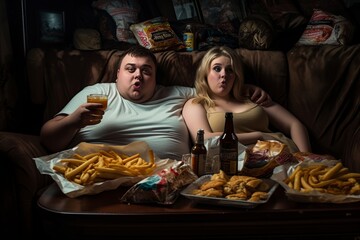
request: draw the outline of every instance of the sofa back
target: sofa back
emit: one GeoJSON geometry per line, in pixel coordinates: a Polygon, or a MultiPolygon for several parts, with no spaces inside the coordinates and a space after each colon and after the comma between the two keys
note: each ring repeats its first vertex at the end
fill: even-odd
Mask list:
{"type": "Polygon", "coordinates": [[[348,46],[334,46],[330,45],[322,46],[300,46],[292,48],[287,54],[289,69],[288,109],[303,122],[308,129],[312,140],[313,149],[318,152],[329,153],[345,162],[346,166],[354,170],[360,171],[360,44],[348,46]]]}
{"type": "MultiPolygon", "coordinates": [[[[90,51],[46,49],[35,48],[30,50],[27,56],[27,69],[31,100],[33,104],[44,106],[43,115],[43,121],[46,121],[63,108],[68,101],[79,91],[86,86],[102,82],[111,82],[115,81],[119,60],[120,50],[100,50],[90,51]]],[[[248,83],[255,83],[271,94],[272,98],[282,104],[286,104],[288,74],[288,68],[285,54],[279,51],[264,51],[240,49],[236,49],[237,53],[241,56],[245,64],[245,75],[248,83]]],[[[164,52],[155,53],[158,63],[158,83],[164,85],[172,85],[193,86],[196,70],[199,63],[205,52],[193,51],[195,52],[186,52],[166,51],[164,52]]]]}

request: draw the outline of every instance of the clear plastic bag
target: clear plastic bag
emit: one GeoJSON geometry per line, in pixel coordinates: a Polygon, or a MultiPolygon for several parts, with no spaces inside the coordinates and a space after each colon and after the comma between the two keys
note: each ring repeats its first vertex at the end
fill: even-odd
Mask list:
{"type": "Polygon", "coordinates": [[[162,170],[153,175],[146,178],[137,183],[133,186],[121,197],[120,201],[128,203],[154,203],[168,205],[174,203],[180,194],[181,190],[188,185],[198,179],[197,175],[193,172],[190,166],[182,161],[177,161],[169,167],[162,170]]]}

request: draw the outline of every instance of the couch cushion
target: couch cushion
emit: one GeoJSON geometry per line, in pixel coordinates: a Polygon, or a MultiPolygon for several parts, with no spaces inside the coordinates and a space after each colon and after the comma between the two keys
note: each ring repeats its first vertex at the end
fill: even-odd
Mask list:
{"type": "Polygon", "coordinates": [[[289,72],[289,108],[308,128],[313,139],[314,153],[319,152],[330,153],[336,157],[349,162],[357,162],[359,158],[351,149],[360,149],[360,142],[351,142],[355,139],[359,139],[360,113],[360,45],[348,46],[336,46],[326,45],[324,46],[303,46],[294,48],[288,52],[289,72]],[[351,144],[358,145],[355,148],[351,144]]]}
{"type": "Polygon", "coordinates": [[[286,107],[287,103],[288,75],[288,68],[287,61],[285,53],[278,51],[265,51],[257,50],[239,49],[235,49],[242,57],[243,61],[245,65],[245,78],[247,83],[251,83],[261,87],[267,92],[269,93],[273,100],[286,107]]]}
{"type": "Polygon", "coordinates": [[[205,53],[205,51],[199,52],[198,51],[188,52],[165,51],[163,52],[155,53],[156,57],[158,61],[158,83],[166,86],[173,85],[177,85],[193,87],[194,82],[195,78],[195,73],[200,61],[205,53]]]}
{"type": "Polygon", "coordinates": [[[116,50],[107,51],[103,50],[95,51],[66,50],[48,49],[41,49],[37,48],[30,50],[27,59],[27,69],[29,78],[30,94],[33,103],[44,105],[45,109],[44,114],[44,121],[51,118],[79,91],[86,86],[101,82],[113,82],[116,78],[116,70],[118,65],[119,55],[120,52],[116,50]]]}
{"type": "MultiPolygon", "coordinates": [[[[271,51],[251,50],[239,48],[235,51],[241,56],[245,66],[245,74],[246,82],[254,84],[261,87],[270,94],[274,101],[286,106],[287,91],[288,71],[286,56],[282,51],[271,51]]],[[[205,51],[182,52],[170,51],[155,53],[158,60],[158,83],[165,85],[172,85],[193,86],[196,70],[201,60],[205,53],[205,51]]]]}

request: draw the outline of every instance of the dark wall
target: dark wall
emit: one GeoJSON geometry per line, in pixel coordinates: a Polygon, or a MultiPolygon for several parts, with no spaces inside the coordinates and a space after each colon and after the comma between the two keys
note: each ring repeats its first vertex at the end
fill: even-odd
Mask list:
{"type": "Polygon", "coordinates": [[[16,103],[5,111],[9,111],[11,116],[8,120],[7,129],[0,129],[3,130],[18,132],[35,133],[38,131],[29,127],[35,125],[33,124],[42,120],[35,117],[41,118],[41,114],[36,113],[41,112],[43,106],[36,106],[30,103],[29,89],[26,71],[26,55],[28,50],[35,47],[58,47],[65,48],[70,46],[72,41],[72,33],[75,26],[76,28],[76,13],[82,4],[89,6],[89,0],[78,0],[74,1],[70,0],[6,0],[7,13],[9,25],[9,31],[11,42],[11,46],[7,46],[12,49],[13,57],[13,63],[11,73],[13,77],[11,80],[16,88],[14,95],[16,99],[16,103]],[[39,10],[50,11],[55,11],[64,12],[64,17],[66,22],[65,29],[64,42],[54,44],[42,43],[39,39],[39,10]]]}
{"type": "MultiPolygon", "coordinates": [[[[41,114],[43,106],[36,106],[30,102],[29,90],[26,71],[26,56],[29,49],[38,47],[45,48],[62,48],[60,49],[72,48],[74,30],[78,28],[93,28],[97,29],[98,22],[94,18],[93,10],[91,6],[92,0],[5,0],[9,25],[9,31],[11,42],[11,46],[7,46],[12,49],[14,63],[12,73],[14,78],[10,81],[15,81],[16,90],[14,90],[14,95],[17,100],[11,108],[6,110],[10,112],[11,117],[8,121],[7,129],[0,129],[16,132],[37,133],[38,129],[33,129],[27,126],[34,126],[34,123],[43,121],[35,117],[41,118],[41,114]],[[58,42],[45,42],[41,40],[40,33],[40,17],[39,13],[43,11],[64,13],[64,24],[65,32],[63,38],[64,41],[58,42]]],[[[171,1],[153,0],[140,0],[148,6],[142,14],[142,18],[149,18],[166,12],[169,16],[175,16],[173,10],[171,1]]]]}

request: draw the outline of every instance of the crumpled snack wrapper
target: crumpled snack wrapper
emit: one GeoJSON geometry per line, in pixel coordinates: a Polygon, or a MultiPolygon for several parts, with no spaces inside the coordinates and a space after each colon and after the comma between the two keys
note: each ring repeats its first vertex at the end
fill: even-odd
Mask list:
{"type": "Polygon", "coordinates": [[[288,162],[297,162],[291,153],[287,145],[275,140],[271,140],[263,141],[258,140],[256,144],[251,148],[246,149],[246,156],[244,161],[244,165],[239,174],[249,176],[260,178],[269,178],[273,173],[273,169],[278,166],[284,164],[288,162]]]}
{"type": "Polygon", "coordinates": [[[275,168],[271,177],[271,179],[279,183],[285,190],[285,192],[289,199],[299,202],[309,202],[332,203],[347,203],[356,202],[360,201],[360,195],[338,195],[326,193],[322,193],[317,191],[309,192],[305,193],[297,191],[289,187],[284,181],[288,176],[290,176],[295,169],[298,165],[302,166],[306,166],[315,164],[319,164],[319,162],[328,166],[334,166],[339,160],[323,160],[319,161],[315,160],[305,160],[297,164],[286,163],[275,168]]]}
{"type": "Polygon", "coordinates": [[[331,155],[327,154],[318,154],[310,152],[296,152],[292,154],[297,160],[298,162],[314,160],[314,161],[319,162],[323,160],[335,159],[335,157],[331,155]]]}
{"type": "Polygon", "coordinates": [[[180,161],[174,163],[170,166],[144,179],[137,183],[133,186],[121,197],[120,201],[127,203],[153,203],[167,205],[173,204],[179,196],[181,190],[186,186],[198,179],[197,175],[193,172],[189,164],[180,161]]]}
{"type": "MultiPolygon", "coordinates": [[[[107,151],[112,150],[116,152],[131,155],[139,153],[144,160],[149,161],[148,151],[151,149],[145,141],[137,141],[124,146],[117,145],[93,144],[82,142],[73,148],[49,155],[37,158],[33,158],[37,167],[41,174],[46,174],[51,176],[53,180],[57,183],[63,193],[69,197],[74,198],[83,195],[90,195],[97,194],[104,191],[116,189],[120,186],[131,186],[148,176],[138,176],[134,177],[130,176],[126,176],[115,179],[95,183],[90,185],[84,186],[68,180],[61,174],[54,171],[53,166],[59,163],[61,159],[68,158],[77,153],[81,155],[85,155],[103,150],[107,151]]],[[[165,159],[159,159],[155,154],[155,162],[157,166],[153,171],[156,172],[168,167],[177,160],[165,159]]]]}

